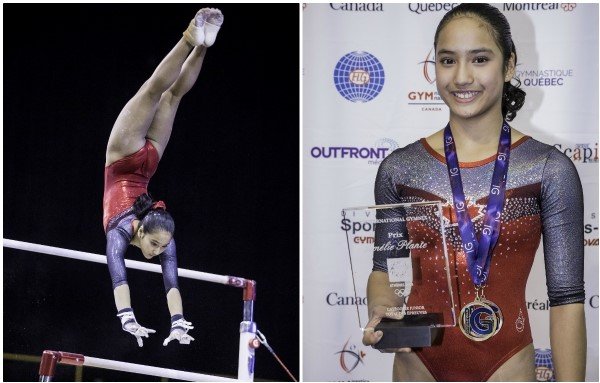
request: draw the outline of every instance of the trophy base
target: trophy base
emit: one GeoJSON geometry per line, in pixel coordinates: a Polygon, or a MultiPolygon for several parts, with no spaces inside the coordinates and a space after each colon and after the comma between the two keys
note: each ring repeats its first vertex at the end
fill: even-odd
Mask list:
{"type": "Polygon", "coordinates": [[[443,328],[439,327],[431,327],[442,322],[442,314],[435,314],[415,315],[407,316],[401,320],[396,320],[385,318],[375,327],[375,331],[383,330],[383,337],[377,344],[373,345],[374,348],[383,349],[428,347],[440,342],[443,328]]]}

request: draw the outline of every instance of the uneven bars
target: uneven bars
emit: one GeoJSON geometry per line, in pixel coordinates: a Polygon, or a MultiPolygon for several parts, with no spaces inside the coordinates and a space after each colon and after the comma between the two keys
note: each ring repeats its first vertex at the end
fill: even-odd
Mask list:
{"type": "MultiPolygon", "coordinates": [[[[102,255],[37,244],[7,239],[3,238],[3,246],[10,248],[52,255],[99,263],[107,263],[107,257],[102,255]]],[[[228,285],[242,288],[246,288],[246,279],[238,277],[220,275],[202,272],[186,269],[178,268],[178,275],[181,277],[228,285]]],[[[162,269],[159,265],[150,263],[125,259],[125,265],[130,268],[158,273],[162,273],[162,269]]]]}
{"type": "Polygon", "coordinates": [[[39,371],[40,381],[48,382],[53,378],[55,371],[56,363],[63,364],[93,367],[146,375],[180,380],[217,382],[224,381],[238,381],[235,379],[226,378],[222,377],[169,369],[157,367],[123,362],[105,359],[90,357],[78,354],[56,351],[45,350],[43,353],[39,371]]]}

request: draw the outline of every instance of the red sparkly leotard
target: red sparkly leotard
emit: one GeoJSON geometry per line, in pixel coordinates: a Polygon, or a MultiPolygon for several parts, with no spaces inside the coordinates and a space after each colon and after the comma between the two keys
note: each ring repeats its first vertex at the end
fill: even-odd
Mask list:
{"type": "Polygon", "coordinates": [[[130,155],[116,161],[105,168],[105,174],[103,206],[104,211],[103,218],[103,225],[106,232],[110,220],[119,214],[132,207],[137,197],[142,194],[147,193],[147,187],[150,180],[158,166],[159,160],[159,156],[157,151],[150,141],[147,139],[145,145],[138,151],[130,155]]]}
{"type": "MultiPolygon", "coordinates": [[[[148,183],[156,171],[159,161],[159,156],[157,150],[147,139],[145,145],[138,151],[114,162],[105,168],[105,184],[103,204],[104,210],[103,222],[107,240],[106,256],[112,283],[113,289],[127,283],[125,260],[125,253],[134,235],[132,223],[137,218],[131,209],[137,197],[142,194],[147,192],[148,183]]],[[[176,253],[175,239],[172,239],[165,250],[159,256],[163,275],[163,279],[166,293],[172,288],[178,288],[177,260],[176,253]]]]}
{"type": "MultiPolygon", "coordinates": [[[[532,338],[525,297],[526,284],[542,234],[544,238],[544,253],[548,294],[551,306],[583,302],[585,298],[583,275],[583,194],[578,174],[570,159],[553,147],[539,142],[529,137],[525,137],[512,145],[507,181],[505,205],[501,218],[501,231],[492,257],[488,285],[485,290],[486,297],[498,305],[504,316],[503,326],[495,336],[481,342],[468,339],[457,326],[445,328],[441,345],[414,350],[436,381],[486,381],[507,360],[532,342],[532,338]]],[[[426,201],[442,201],[445,219],[451,282],[457,316],[463,306],[474,300],[474,286],[468,271],[452,203],[453,199],[444,156],[435,151],[422,139],[390,154],[380,165],[375,186],[375,200],[377,205],[426,201]]],[[[462,180],[469,212],[477,233],[481,233],[483,213],[486,209],[495,157],[472,163],[460,163],[462,180]]],[[[424,250],[411,250],[411,256],[419,258],[420,270],[413,270],[413,274],[433,289],[438,278],[441,285],[446,274],[435,268],[424,250]]],[[[419,305],[419,299],[436,299],[435,291],[423,291],[410,294],[409,303],[419,305]]],[[[375,253],[373,270],[387,272],[386,257],[375,253]]],[[[422,238],[411,238],[414,242],[427,241],[427,230],[421,228],[422,238]]],[[[383,241],[376,233],[376,246],[383,241]]]]}

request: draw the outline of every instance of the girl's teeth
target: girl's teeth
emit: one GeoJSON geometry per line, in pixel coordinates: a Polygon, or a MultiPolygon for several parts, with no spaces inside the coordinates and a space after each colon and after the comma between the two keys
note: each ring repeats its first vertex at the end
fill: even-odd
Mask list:
{"type": "Polygon", "coordinates": [[[475,93],[473,92],[461,92],[459,93],[455,93],[455,95],[459,98],[463,99],[467,99],[473,97],[475,93]]]}

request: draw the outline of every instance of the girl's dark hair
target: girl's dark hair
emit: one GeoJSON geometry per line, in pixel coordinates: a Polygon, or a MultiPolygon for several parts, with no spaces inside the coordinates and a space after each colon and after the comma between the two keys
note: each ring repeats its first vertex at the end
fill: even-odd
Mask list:
{"type": "Polygon", "coordinates": [[[140,221],[145,233],[153,233],[159,230],[168,232],[172,235],[174,234],[175,226],[172,216],[163,208],[152,208],[155,202],[149,194],[143,194],[138,196],[132,208],[133,212],[140,221]]]}
{"type": "MultiPolygon", "coordinates": [[[[495,7],[488,4],[468,3],[462,3],[446,13],[440,22],[437,28],[434,39],[434,49],[437,49],[438,38],[441,31],[446,25],[456,17],[467,16],[473,16],[478,18],[488,24],[488,29],[502,53],[503,57],[505,72],[508,68],[508,64],[512,52],[514,55],[514,64],[517,65],[517,55],[515,46],[512,37],[509,23],[504,15],[495,7]]],[[[504,83],[502,105],[502,115],[508,121],[512,121],[516,116],[517,112],[524,104],[526,93],[520,88],[521,82],[515,77],[516,85],[511,84],[510,81],[504,83]]]]}

